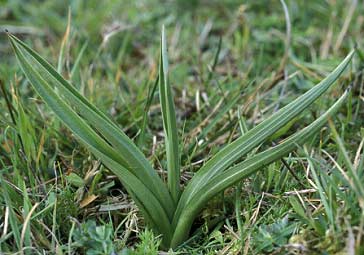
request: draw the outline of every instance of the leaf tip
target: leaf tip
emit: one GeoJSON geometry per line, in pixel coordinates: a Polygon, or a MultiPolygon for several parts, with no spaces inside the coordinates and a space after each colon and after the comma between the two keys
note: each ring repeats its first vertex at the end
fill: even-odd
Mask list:
{"type": "Polygon", "coordinates": [[[165,32],[165,27],[163,23],[162,27],[161,36],[161,54],[162,68],[164,73],[167,74],[168,72],[168,67],[167,50],[167,42],[165,32]]]}
{"type": "Polygon", "coordinates": [[[164,37],[165,30],[165,26],[166,25],[162,24],[162,30],[161,34],[162,32],[162,37],[164,37]]]}

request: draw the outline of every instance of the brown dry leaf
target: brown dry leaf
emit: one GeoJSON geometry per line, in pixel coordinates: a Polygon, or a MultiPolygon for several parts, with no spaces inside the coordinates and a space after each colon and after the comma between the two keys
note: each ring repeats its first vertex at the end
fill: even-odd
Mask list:
{"type": "Polygon", "coordinates": [[[99,197],[93,194],[92,194],[88,196],[83,199],[80,203],[80,207],[83,208],[90,204],[91,203],[96,199],[99,197]]]}
{"type": "Polygon", "coordinates": [[[13,143],[12,141],[8,140],[7,142],[3,142],[2,145],[4,149],[7,153],[10,153],[12,151],[13,143]]]}

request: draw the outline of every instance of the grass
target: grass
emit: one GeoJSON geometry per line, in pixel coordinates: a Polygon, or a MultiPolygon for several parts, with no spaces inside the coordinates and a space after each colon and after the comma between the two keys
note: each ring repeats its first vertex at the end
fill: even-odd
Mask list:
{"type": "MultiPolygon", "coordinates": [[[[154,219],[163,222],[171,222],[172,229],[182,229],[171,246],[162,229],[151,232],[148,228],[148,209],[136,208],[129,195],[135,199],[134,185],[105,162],[97,151],[79,143],[43,102],[59,115],[45,97],[39,99],[17,65],[9,43],[4,36],[0,49],[4,57],[1,65],[2,95],[1,144],[0,253],[10,253],[105,254],[116,252],[123,254],[153,253],[170,246],[177,247],[172,253],[205,254],[259,254],[263,253],[286,254],[296,251],[313,254],[362,253],[363,200],[363,153],[362,66],[360,9],[352,11],[354,4],[313,2],[308,6],[298,3],[276,3],[269,7],[252,1],[242,5],[234,1],[224,3],[204,1],[126,4],[121,6],[106,1],[95,9],[96,2],[75,1],[70,6],[70,11],[51,1],[37,8],[31,2],[21,5],[16,2],[7,5],[2,15],[4,27],[23,40],[57,68],[75,86],[69,87],[87,99],[91,110],[98,113],[99,119],[83,109],[81,116],[94,126],[86,131],[109,141],[94,147],[108,152],[110,145],[123,153],[107,153],[126,166],[133,165],[153,170],[150,177],[137,171],[129,178],[140,180],[141,196],[150,208],[160,207],[160,213],[154,219]],[[300,116],[295,116],[310,104],[314,97],[307,96],[306,104],[288,104],[308,91],[317,91],[314,85],[326,77],[354,47],[354,41],[358,46],[357,54],[334,87],[300,116]],[[167,72],[166,53],[158,60],[159,46],[159,31],[165,23],[169,63],[167,72]],[[128,150],[121,144],[128,139],[115,131],[121,130],[136,143],[128,150]],[[232,164],[231,168],[220,173],[209,170],[213,164],[220,164],[222,170],[232,164]],[[248,136],[255,142],[245,148],[246,158],[241,154],[248,136]],[[328,126],[322,128],[329,114],[335,111],[328,126]],[[158,201],[152,201],[148,190],[153,190],[158,201]],[[280,124],[274,129],[271,121],[274,117],[280,124]],[[163,187],[169,187],[171,199],[167,197],[163,187]],[[258,135],[260,129],[270,131],[264,136],[258,135]],[[119,18],[119,7],[127,11],[119,18]],[[289,110],[280,115],[282,106],[289,110]],[[104,124],[114,131],[107,133],[104,124]],[[44,29],[45,21],[50,26],[49,30],[44,29]],[[177,217],[171,220],[175,208],[177,217]],[[158,77],[157,66],[162,62],[158,77]],[[343,91],[350,84],[352,90],[343,91]],[[159,93],[161,104],[156,100],[159,93]],[[171,205],[179,201],[177,207],[171,205]]],[[[26,46],[12,37],[19,54],[27,54],[26,46]]],[[[65,106],[57,97],[66,91],[58,87],[50,98],[65,106]]],[[[43,79],[49,83],[55,79],[41,71],[43,79]]],[[[27,68],[40,70],[40,65],[33,61],[27,68]]],[[[90,139],[84,132],[75,133],[79,138],[90,139]]],[[[69,124],[77,128],[78,114],[69,124]]],[[[79,102],[66,93],[65,101],[79,102]]],[[[82,104],[77,104],[69,110],[79,110],[82,104]]],[[[72,117],[67,111],[61,119],[72,117]]]]}

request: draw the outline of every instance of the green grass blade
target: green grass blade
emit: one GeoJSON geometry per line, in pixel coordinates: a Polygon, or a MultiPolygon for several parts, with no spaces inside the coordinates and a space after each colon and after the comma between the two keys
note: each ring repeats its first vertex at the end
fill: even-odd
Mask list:
{"type": "Polygon", "coordinates": [[[316,170],[316,168],[317,168],[322,171],[320,167],[314,161],[309,154],[306,148],[304,148],[304,151],[311,170],[312,176],[315,183],[318,191],[327,216],[329,220],[332,227],[335,227],[333,208],[330,205],[328,196],[330,192],[325,191],[325,190],[321,182],[318,174],[316,170]]]}
{"type": "Polygon", "coordinates": [[[319,118],[308,126],[290,137],[282,143],[274,147],[255,155],[217,175],[212,178],[202,186],[199,187],[198,192],[192,195],[190,200],[185,207],[178,207],[176,214],[180,216],[174,219],[173,226],[176,226],[174,236],[172,240],[172,247],[179,245],[187,236],[194,218],[196,217],[199,212],[210,199],[235,183],[255,173],[264,166],[277,160],[294,150],[298,145],[302,145],[307,139],[309,137],[319,130],[326,122],[328,117],[336,112],[344,102],[348,95],[348,91],[346,91],[335,104],[319,118]]]}
{"type": "Polygon", "coordinates": [[[332,121],[329,121],[329,125],[333,136],[337,146],[337,148],[339,152],[342,156],[344,165],[345,165],[348,172],[353,181],[353,185],[355,186],[353,188],[358,194],[359,199],[364,197],[364,188],[355,168],[352,163],[350,159],[347,151],[344,144],[337,131],[332,121]]]}
{"type": "Polygon", "coordinates": [[[159,76],[158,76],[155,81],[153,85],[154,86],[149,86],[147,99],[145,105],[144,110],[143,117],[140,129],[140,134],[139,132],[137,143],[140,149],[144,145],[145,139],[145,131],[147,127],[148,113],[152,104],[154,95],[156,90],[158,86],[159,78],[159,76]]]}
{"type": "MultiPolygon", "coordinates": [[[[19,55],[23,56],[23,60],[30,66],[33,71],[37,72],[49,89],[48,90],[53,97],[60,97],[52,91],[52,88],[57,88],[59,93],[64,96],[61,100],[64,106],[63,100],[70,102],[89,123],[96,128],[117,151],[118,162],[131,171],[157,196],[171,219],[173,214],[173,202],[166,187],[145,157],[135,145],[108,117],[95,107],[86,99],[78,93],[76,89],[58,74],[54,68],[17,38],[9,34],[12,43],[19,55]]],[[[52,108],[57,106],[57,102],[52,108]]],[[[95,133],[95,137],[99,136],[95,133]]],[[[45,98],[48,95],[44,94],[45,98]]]]}
{"type": "Polygon", "coordinates": [[[70,80],[73,81],[74,81],[74,76],[77,71],[79,68],[80,63],[86,49],[88,45],[88,41],[86,41],[82,46],[82,47],[78,55],[77,56],[73,66],[71,70],[70,76],[70,80]]]}
{"type": "MultiPolygon", "coordinates": [[[[356,171],[358,174],[360,179],[363,175],[364,169],[364,151],[362,148],[362,153],[360,158],[359,163],[357,167],[356,171]]],[[[363,143],[364,141],[364,137],[362,141],[363,143]]],[[[364,135],[362,136],[363,138],[364,136],[364,135]]]]}
{"type": "MultiPolygon", "coordinates": [[[[338,78],[345,69],[351,60],[356,50],[352,50],[347,56],[339,65],[336,69],[329,74],[324,80],[289,104],[281,109],[261,123],[233,142],[225,147],[203,166],[195,175],[186,188],[184,193],[182,194],[179,206],[183,207],[191,197],[199,188],[204,186],[210,179],[231,165],[254,148],[266,140],[277,131],[288,123],[306,109],[332,85],[338,78]]],[[[178,214],[174,216],[178,218],[178,214]]]]}
{"type": "Polygon", "coordinates": [[[65,47],[66,49],[69,39],[70,32],[71,26],[71,11],[69,7],[68,14],[68,21],[65,33],[62,40],[61,45],[60,51],[58,59],[57,70],[57,72],[62,73],[65,51],[65,47]]]}
{"type": "MultiPolygon", "coordinates": [[[[191,154],[193,150],[196,146],[197,142],[201,140],[202,138],[207,144],[206,138],[208,134],[221,120],[225,114],[227,114],[236,104],[240,98],[240,94],[236,95],[233,95],[233,93],[230,93],[227,97],[227,98],[231,98],[228,103],[219,109],[218,112],[215,117],[211,120],[207,126],[202,129],[200,133],[194,141],[194,142],[189,145],[187,149],[188,153],[191,154]]],[[[210,138],[208,142],[211,142],[210,138]]],[[[204,145],[198,145],[201,147],[204,145]]]]}
{"type": "Polygon", "coordinates": [[[178,136],[177,132],[175,110],[171,88],[169,84],[168,77],[168,69],[167,48],[164,25],[162,31],[161,40],[160,57],[159,80],[159,90],[162,113],[165,138],[167,160],[168,176],[168,187],[173,198],[176,203],[179,199],[180,191],[180,160],[179,149],[178,136]]]}
{"type": "MultiPolygon", "coordinates": [[[[21,225],[18,219],[16,212],[14,211],[13,202],[17,200],[11,196],[11,193],[14,189],[6,182],[2,180],[0,190],[2,194],[4,200],[5,206],[8,208],[9,212],[9,220],[10,226],[12,230],[12,234],[14,238],[15,242],[15,245],[19,250],[21,246],[21,235],[19,230],[21,225]]],[[[4,177],[0,175],[1,179],[4,177]]]]}

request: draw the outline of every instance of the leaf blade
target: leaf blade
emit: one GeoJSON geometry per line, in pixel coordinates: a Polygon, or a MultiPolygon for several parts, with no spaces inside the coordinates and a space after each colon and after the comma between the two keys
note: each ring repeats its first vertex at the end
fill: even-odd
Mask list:
{"type": "Polygon", "coordinates": [[[186,237],[189,231],[192,222],[201,209],[211,198],[236,182],[253,174],[259,170],[263,166],[272,163],[293,150],[299,145],[303,144],[307,138],[319,130],[326,122],[328,117],[336,112],[344,102],[348,95],[348,91],[346,91],[335,104],[320,117],[308,126],[290,137],[282,143],[274,147],[257,154],[215,176],[211,179],[194,194],[191,199],[184,208],[180,209],[179,217],[174,219],[173,226],[175,226],[175,231],[171,245],[174,247],[181,243],[186,237]]]}
{"type": "Polygon", "coordinates": [[[160,58],[159,81],[159,91],[162,113],[165,138],[167,160],[168,176],[168,187],[173,199],[177,203],[180,193],[180,163],[179,146],[177,130],[175,110],[172,94],[171,88],[169,84],[168,77],[168,70],[167,47],[165,32],[165,29],[163,25],[161,37],[160,58]]]}
{"type": "MultiPolygon", "coordinates": [[[[202,186],[217,174],[225,169],[241,157],[245,155],[254,148],[266,140],[277,131],[298,115],[308,107],[330,87],[337,79],[345,69],[350,62],[356,50],[352,50],[346,57],[327,77],[318,84],[286,106],[282,108],[270,117],[255,127],[233,142],[222,149],[199,170],[192,179],[187,186],[181,197],[178,207],[184,207],[194,193],[202,186]]],[[[180,217],[176,213],[175,217],[180,217]]]]}
{"type": "MultiPolygon", "coordinates": [[[[24,55],[24,61],[27,61],[32,68],[36,68],[42,79],[49,84],[53,84],[52,88],[57,88],[59,93],[63,93],[66,100],[70,102],[81,114],[84,118],[96,128],[118,152],[118,162],[132,171],[140,178],[143,182],[158,198],[167,212],[170,219],[172,218],[174,205],[165,185],[154,170],[146,158],[130,139],[103,113],[94,106],[85,98],[69,83],[45,60],[21,41],[13,35],[9,35],[11,41],[18,53],[24,55]]],[[[53,93],[53,97],[57,97],[57,94],[53,93]]]]}

